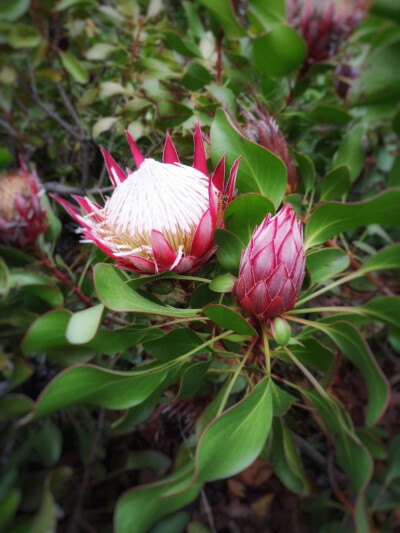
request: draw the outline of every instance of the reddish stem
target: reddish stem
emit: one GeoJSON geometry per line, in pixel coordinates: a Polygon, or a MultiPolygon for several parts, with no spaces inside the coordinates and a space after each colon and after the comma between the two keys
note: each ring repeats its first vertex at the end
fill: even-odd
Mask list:
{"type": "Polygon", "coordinates": [[[54,276],[62,283],[72,291],[73,291],[76,296],[84,303],[86,307],[92,307],[93,305],[91,299],[82,292],[80,288],[75,286],[71,281],[67,275],[62,272],[54,265],[51,262],[44,254],[40,254],[40,259],[42,263],[47,269],[51,271],[54,276]]]}

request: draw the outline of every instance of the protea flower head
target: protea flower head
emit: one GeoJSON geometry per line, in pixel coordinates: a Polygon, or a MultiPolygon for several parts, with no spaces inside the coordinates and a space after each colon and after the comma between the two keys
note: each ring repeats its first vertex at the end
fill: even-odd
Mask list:
{"type": "Polygon", "coordinates": [[[46,214],[46,210],[42,207],[40,197],[43,192],[40,182],[34,170],[30,172],[21,157],[20,159],[20,168],[16,170],[12,170],[0,175],[0,242],[4,244],[22,248],[35,242],[40,234],[46,229],[47,225],[45,222],[46,214]]]}
{"type": "Polygon", "coordinates": [[[314,63],[327,60],[336,54],[342,42],[346,40],[364,17],[367,9],[365,0],[286,0],[286,12],[289,25],[296,29],[306,42],[307,50],[306,66],[309,66],[314,63]]]}
{"type": "Polygon", "coordinates": [[[240,306],[255,316],[260,320],[273,318],[293,308],[298,298],[305,273],[305,255],[303,247],[303,238],[301,222],[296,220],[296,215],[291,206],[287,203],[273,218],[269,213],[260,226],[254,232],[246,249],[242,254],[238,279],[233,289],[236,299],[240,306]]]}
{"type": "Polygon", "coordinates": [[[268,111],[265,107],[260,105],[256,106],[252,105],[252,111],[245,107],[241,106],[241,110],[245,123],[245,129],[240,128],[248,139],[259,144],[279,157],[283,161],[287,168],[288,184],[291,193],[296,189],[297,179],[296,168],[289,154],[288,146],[284,137],[274,117],[268,111]]]}
{"type": "Polygon", "coordinates": [[[200,127],[197,125],[194,136],[194,162],[192,167],[181,164],[170,137],[166,138],[162,163],[143,157],[129,133],[126,133],[137,169],[134,173],[128,169],[126,175],[107,151],[101,148],[112,183],[115,189],[102,208],[87,197],[74,197],[86,214],[82,215],[61,197],[54,197],[81,226],[79,231],[85,236],[85,242],[93,242],[105,253],[116,260],[118,267],[140,273],[150,274],[171,271],[186,273],[195,271],[212,256],[216,249],[213,238],[214,230],[223,223],[223,212],[226,205],[231,201],[234,190],[239,158],[233,165],[227,185],[224,190],[225,156],[220,161],[211,176],[207,176],[207,165],[200,127]]]}

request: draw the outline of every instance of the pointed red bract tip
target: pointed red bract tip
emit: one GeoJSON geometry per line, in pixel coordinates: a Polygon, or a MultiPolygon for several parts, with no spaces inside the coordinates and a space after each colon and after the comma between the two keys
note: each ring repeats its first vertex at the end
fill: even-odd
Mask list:
{"type": "Polygon", "coordinates": [[[219,162],[212,176],[212,180],[213,184],[217,189],[219,192],[223,193],[224,188],[225,170],[225,165],[226,155],[225,153],[219,162]]]}
{"type": "Polygon", "coordinates": [[[194,136],[194,158],[193,167],[201,172],[206,175],[208,175],[207,164],[200,126],[198,121],[196,125],[194,136]]]}
{"type": "Polygon", "coordinates": [[[143,163],[144,159],[144,158],[137,146],[131,135],[128,131],[125,131],[126,136],[131,150],[133,159],[137,168],[139,168],[142,163],[143,163]]]}
{"type": "Polygon", "coordinates": [[[227,195],[228,199],[228,204],[232,199],[232,197],[234,192],[239,164],[241,159],[240,155],[235,161],[231,169],[230,174],[225,193],[227,195]]]}
{"type": "Polygon", "coordinates": [[[176,150],[170,137],[169,133],[167,133],[164,147],[163,158],[163,162],[167,164],[170,164],[179,163],[179,158],[176,150]]]}
{"type": "Polygon", "coordinates": [[[102,146],[100,146],[101,151],[104,158],[110,179],[114,187],[116,187],[123,182],[126,178],[126,176],[122,170],[108,151],[102,146]]]}

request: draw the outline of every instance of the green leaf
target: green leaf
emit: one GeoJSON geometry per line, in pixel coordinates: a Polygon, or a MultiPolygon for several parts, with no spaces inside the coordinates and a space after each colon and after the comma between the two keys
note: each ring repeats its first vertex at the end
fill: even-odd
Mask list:
{"type": "Polygon", "coordinates": [[[41,457],[44,465],[48,468],[55,466],[61,456],[63,436],[57,425],[47,418],[37,434],[36,433],[35,446],[37,451],[41,457]]]}
{"type": "Polygon", "coordinates": [[[280,23],[285,21],[285,5],[284,0],[270,0],[266,3],[265,0],[249,0],[248,5],[248,10],[267,30],[274,26],[276,23],[280,23]]]}
{"type": "Polygon", "coordinates": [[[315,209],[310,218],[306,227],[305,240],[305,249],[320,244],[340,233],[353,228],[366,226],[370,224],[380,224],[393,226],[400,225],[400,211],[398,208],[400,201],[400,189],[391,189],[383,192],[367,200],[346,204],[338,202],[331,202],[321,205],[315,209]]]}
{"type": "Polygon", "coordinates": [[[92,340],[95,336],[100,324],[104,308],[104,304],[99,304],[84,310],[80,311],[73,314],[70,319],[66,331],[66,339],[72,344],[84,344],[92,340]]]}
{"type": "Polygon", "coordinates": [[[93,139],[95,139],[103,133],[110,130],[114,124],[120,120],[119,117],[115,117],[112,116],[108,117],[104,117],[97,121],[93,126],[92,131],[92,135],[93,139]]]}
{"type": "Polygon", "coordinates": [[[5,421],[11,419],[15,417],[20,417],[32,411],[34,403],[30,398],[21,394],[10,394],[0,398],[0,421],[5,421]]]}
{"type": "Polygon", "coordinates": [[[350,188],[351,183],[350,178],[350,170],[347,164],[338,166],[327,174],[326,175],[321,182],[321,201],[325,201],[338,199],[346,193],[347,193],[350,188]]]}
{"type": "Polygon", "coordinates": [[[349,415],[345,412],[340,404],[331,397],[328,399],[313,391],[307,391],[303,389],[302,393],[315,407],[321,419],[329,431],[338,435],[337,456],[339,464],[342,469],[350,478],[359,493],[357,498],[360,498],[365,490],[372,474],[373,464],[370,454],[354,432],[349,415]]]}
{"type": "Polygon", "coordinates": [[[181,36],[178,32],[167,30],[162,33],[162,38],[166,45],[169,49],[174,50],[180,54],[186,57],[201,57],[201,54],[197,46],[191,40],[181,36]]]}
{"type": "Polygon", "coordinates": [[[400,435],[396,435],[390,444],[389,451],[388,479],[392,480],[400,477],[400,435]]]}
{"type": "Polygon", "coordinates": [[[294,70],[300,67],[306,58],[307,50],[305,42],[295,30],[285,25],[277,25],[268,33],[255,39],[253,45],[253,50],[255,65],[259,68],[266,74],[277,77],[286,76],[294,70]]]}
{"type": "Polygon", "coordinates": [[[53,8],[57,11],[61,11],[73,7],[89,7],[96,6],[96,3],[92,0],[62,0],[53,8]]]}
{"type": "Polygon", "coordinates": [[[200,311],[197,309],[177,309],[160,305],[145,298],[127,285],[118,274],[116,270],[112,265],[104,264],[97,264],[94,270],[94,281],[99,298],[104,304],[108,308],[114,311],[129,312],[152,314],[157,314],[174,317],[193,317],[200,311]]]}
{"type": "Polygon", "coordinates": [[[0,7],[0,20],[6,20],[4,21],[14,22],[20,18],[26,13],[29,8],[30,4],[30,0],[2,0],[0,7]]]}
{"type": "Polygon", "coordinates": [[[46,533],[56,531],[57,527],[57,516],[58,508],[56,504],[49,488],[46,485],[43,494],[43,498],[39,510],[36,514],[33,521],[32,525],[29,529],[30,533],[46,533]]]}
{"type": "Polygon", "coordinates": [[[56,310],[45,314],[38,318],[31,326],[23,339],[22,346],[23,351],[27,352],[46,351],[46,349],[56,346],[62,346],[66,344],[65,331],[71,316],[70,312],[63,310],[56,310]]]}
{"type": "Polygon", "coordinates": [[[280,387],[275,382],[271,381],[271,389],[273,404],[273,412],[274,416],[281,416],[286,413],[294,402],[298,401],[298,398],[297,398],[280,387]]]}
{"type": "Polygon", "coordinates": [[[208,317],[220,327],[223,329],[231,330],[240,335],[251,336],[256,336],[257,334],[256,330],[238,313],[232,309],[223,305],[216,304],[212,304],[205,307],[203,310],[204,315],[208,317]]]}
{"type": "Polygon", "coordinates": [[[197,62],[191,61],[188,66],[188,69],[182,80],[183,85],[188,89],[192,91],[198,91],[211,82],[211,76],[208,70],[203,66],[197,62]]]}
{"type": "MultiPolygon", "coordinates": [[[[170,361],[193,350],[196,354],[196,349],[203,344],[203,340],[193,331],[187,328],[178,328],[170,331],[166,334],[153,340],[148,341],[144,345],[146,352],[158,359],[162,361],[170,361]]],[[[206,351],[203,347],[202,352],[206,351]]]]}
{"type": "Polygon", "coordinates": [[[310,157],[305,154],[300,153],[296,153],[296,158],[298,165],[298,173],[300,177],[304,187],[305,194],[307,195],[312,189],[314,185],[315,179],[315,169],[314,164],[310,157]]]}
{"type": "Polygon", "coordinates": [[[341,142],[337,153],[336,154],[334,159],[335,169],[344,165],[347,165],[350,175],[350,182],[353,183],[358,177],[363,169],[365,153],[363,145],[364,129],[364,125],[360,124],[349,130],[341,142]]]}
{"type": "Polygon", "coordinates": [[[373,299],[360,307],[364,313],[371,316],[375,319],[383,322],[397,328],[399,324],[400,308],[400,297],[390,297],[382,296],[373,299]]]}
{"type": "Polygon", "coordinates": [[[10,33],[6,37],[7,42],[14,48],[16,49],[33,48],[39,45],[42,39],[42,38],[38,30],[34,27],[28,25],[22,24],[16,24],[12,26],[10,33]]]}
{"type": "Polygon", "coordinates": [[[225,229],[233,233],[247,246],[254,231],[256,226],[260,225],[268,213],[275,214],[275,210],[273,205],[270,200],[260,194],[252,193],[241,195],[234,199],[227,207],[224,214],[225,229]]]}
{"type": "Polygon", "coordinates": [[[391,42],[386,45],[379,46],[374,49],[363,63],[359,75],[355,80],[349,92],[349,98],[352,105],[357,106],[375,104],[380,104],[397,103],[400,95],[400,75],[398,67],[398,58],[400,54],[400,40],[395,42],[391,42]]]}
{"type": "Polygon", "coordinates": [[[161,482],[129,490],[120,497],[117,503],[115,513],[115,533],[148,533],[149,529],[159,520],[163,517],[170,514],[186,505],[195,499],[198,495],[203,485],[195,481],[187,490],[178,492],[180,486],[193,477],[193,468],[184,467],[161,482]]]}
{"type": "Polygon", "coordinates": [[[388,187],[400,187],[400,155],[398,155],[394,162],[392,167],[388,175],[387,186],[388,187]]]}
{"type": "Polygon", "coordinates": [[[7,491],[0,501],[0,521],[3,531],[5,531],[4,527],[5,528],[15,515],[18,509],[21,500],[22,494],[21,490],[17,488],[14,488],[7,491]]]}
{"type": "Polygon", "coordinates": [[[306,264],[308,268],[312,284],[320,283],[331,278],[337,274],[348,268],[350,261],[345,251],[339,248],[324,248],[307,254],[306,259],[306,264]]]}
{"type": "Polygon", "coordinates": [[[215,292],[222,293],[231,292],[235,283],[235,279],[232,275],[228,274],[223,274],[225,275],[218,276],[213,279],[209,285],[209,289],[215,292]]]}
{"type": "Polygon", "coordinates": [[[205,429],[201,436],[197,447],[195,459],[196,465],[196,480],[209,481],[226,478],[236,474],[252,464],[262,450],[270,430],[272,422],[272,400],[270,380],[266,378],[259,382],[247,397],[215,418],[205,429]]]}
{"type": "Polygon", "coordinates": [[[246,35],[244,30],[237,20],[231,0],[218,0],[218,2],[211,0],[197,0],[198,2],[211,11],[216,18],[228,38],[233,39],[244,37],[246,35]]]}
{"type": "Polygon", "coordinates": [[[44,389],[37,400],[34,418],[38,418],[72,404],[81,403],[102,406],[112,410],[125,409],[137,405],[146,400],[152,393],[164,380],[166,376],[166,371],[161,369],[153,368],[145,374],[135,371],[130,372],[112,371],[91,365],[79,365],[69,368],[59,373],[44,389]]]}
{"type": "Polygon", "coordinates": [[[151,533],[184,533],[190,519],[190,514],[184,511],[180,511],[166,517],[162,519],[151,529],[151,533]]]}
{"type": "MultiPolygon", "coordinates": [[[[98,60],[103,61],[109,57],[112,53],[118,49],[118,47],[114,45],[107,43],[97,43],[89,49],[86,53],[86,58],[89,60],[98,60]]],[[[58,8],[59,6],[61,4],[58,4],[58,8]]]]}
{"type": "Polygon", "coordinates": [[[109,331],[101,331],[88,343],[78,346],[71,346],[66,337],[66,333],[69,322],[71,318],[71,313],[66,310],[56,310],[41,316],[31,325],[24,338],[22,345],[22,349],[27,353],[43,352],[53,354],[51,353],[65,352],[66,346],[72,354],[72,359],[75,363],[73,354],[99,352],[108,355],[112,355],[118,352],[121,352],[128,348],[136,345],[144,340],[160,336],[160,332],[156,329],[140,324],[117,330],[109,331]],[[64,347],[64,351],[59,349],[64,347]]]}
{"type": "Polygon", "coordinates": [[[195,363],[189,366],[185,371],[182,377],[180,387],[176,398],[186,398],[194,396],[203,384],[203,380],[206,375],[207,371],[210,367],[211,361],[200,361],[202,362],[195,363]]]}
{"type": "Polygon", "coordinates": [[[245,248],[244,243],[233,233],[225,229],[217,228],[214,234],[214,239],[215,243],[218,247],[217,252],[217,257],[218,261],[223,268],[234,275],[238,274],[242,252],[245,248]]]}
{"type": "Polygon", "coordinates": [[[43,195],[41,198],[41,202],[43,206],[46,210],[46,222],[49,226],[46,230],[46,235],[50,235],[49,236],[52,246],[53,252],[57,241],[61,233],[62,225],[60,221],[55,214],[48,199],[47,195],[43,195]]]}
{"type": "Polygon", "coordinates": [[[34,272],[22,269],[13,269],[10,276],[10,284],[12,288],[18,288],[23,287],[28,291],[36,295],[54,308],[58,308],[63,306],[64,300],[63,295],[58,287],[54,285],[54,281],[50,277],[34,272]]]}
{"type": "Polygon", "coordinates": [[[304,496],[309,494],[310,488],[300,459],[292,436],[289,430],[280,418],[274,418],[273,422],[272,439],[272,448],[274,471],[277,476],[288,489],[300,495],[304,496]]]}
{"type": "Polygon", "coordinates": [[[215,165],[226,152],[228,165],[232,165],[237,158],[241,155],[237,178],[237,186],[241,192],[253,192],[262,194],[272,202],[276,209],[280,204],[286,189],[287,179],[286,165],[274,154],[259,145],[248,140],[235,129],[222,109],[218,109],[211,129],[212,158],[215,165]]]}
{"type": "Polygon", "coordinates": [[[125,466],[125,470],[139,470],[143,468],[147,468],[151,470],[159,477],[165,475],[171,464],[171,459],[162,453],[154,450],[142,450],[144,451],[130,452],[126,461],[125,466]]]}
{"type": "MultiPolygon", "coordinates": [[[[304,364],[309,367],[322,372],[327,372],[330,368],[334,361],[334,357],[331,350],[321,344],[316,339],[311,338],[300,341],[302,345],[295,345],[291,346],[291,350],[298,359],[304,364]]],[[[290,358],[286,360],[290,363],[290,358]]]]}
{"type": "Polygon", "coordinates": [[[380,250],[367,261],[359,268],[357,272],[360,277],[370,272],[379,270],[400,269],[400,244],[395,244],[387,246],[380,250]]]}
{"type": "Polygon", "coordinates": [[[337,443],[337,456],[339,465],[346,473],[352,481],[357,491],[360,492],[364,490],[372,474],[373,464],[371,456],[362,444],[343,432],[338,436],[337,443]]]}
{"type": "Polygon", "coordinates": [[[387,380],[375,359],[368,345],[361,335],[359,331],[349,323],[345,322],[337,322],[337,323],[326,325],[324,324],[323,329],[345,355],[358,369],[365,380],[368,392],[368,404],[366,416],[366,423],[368,427],[373,426],[379,419],[386,409],[389,398],[389,385],[387,380]]]}
{"type": "Polygon", "coordinates": [[[84,84],[88,83],[89,79],[89,75],[87,70],[83,66],[79,60],[73,55],[67,52],[61,52],[60,50],[59,54],[63,66],[66,70],[72,77],[77,83],[84,84]]]}
{"type": "Polygon", "coordinates": [[[8,294],[10,287],[10,273],[7,265],[3,257],[0,257],[0,295],[3,296],[8,294]]]}

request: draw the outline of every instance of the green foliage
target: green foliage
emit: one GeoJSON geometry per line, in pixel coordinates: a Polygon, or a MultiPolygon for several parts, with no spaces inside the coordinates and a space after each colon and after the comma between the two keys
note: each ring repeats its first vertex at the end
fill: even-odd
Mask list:
{"type": "MultiPolygon", "coordinates": [[[[278,516],[282,532],[298,527],[297,516],[305,520],[304,528],[321,532],[395,530],[400,499],[400,463],[396,395],[391,403],[390,388],[397,386],[400,327],[399,268],[400,136],[399,9],[395,1],[379,0],[347,40],[339,36],[338,52],[310,62],[311,44],[283,0],[236,2],[229,0],[122,0],[117,2],[5,0],[0,5],[1,42],[0,69],[0,171],[17,166],[18,154],[36,171],[45,189],[40,195],[48,226],[35,243],[18,250],[3,241],[3,213],[12,206],[10,198],[0,198],[0,445],[0,531],[41,533],[55,530],[131,533],[253,529],[278,516]],[[169,130],[182,164],[193,165],[192,135],[197,122],[202,128],[209,176],[225,154],[227,170],[240,158],[233,200],[229,203],[227,190],[222,194],[213,256],[194,273],[138,274],[121,270],[92,243],[78,243],[75,224],[46,194],[85,195],[102,206],[111,193],[98,146],[103,144],[123,167],[134,167],[123,134],[127,129],[145,156],[162,161],[162,141],[169,130]],[[258,320],[237,304],[235,290],[241,259],[256,226],[290,202],[303,225],[307,273],[296,305],[273,323],[258,320]],[[224,518],[239,500],[239,511],[228,526],[224,518]]],[[[332,41],[325,23],[322,39],[314,27],[317,47],[332,41]]]]}

